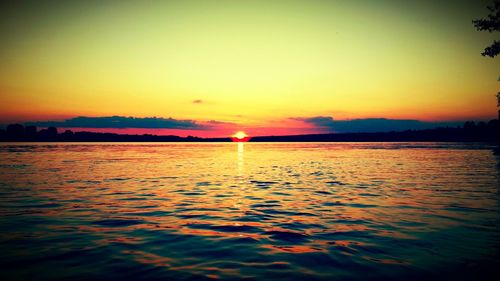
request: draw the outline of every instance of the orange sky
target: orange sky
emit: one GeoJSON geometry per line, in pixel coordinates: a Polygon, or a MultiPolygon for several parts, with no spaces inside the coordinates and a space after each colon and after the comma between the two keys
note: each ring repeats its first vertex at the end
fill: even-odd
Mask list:
{"type": "Polygon", "coordinates": [[[499,87],[500,60],[483,57],[479,54],[494,38],[492,34],[476,31],[470,21],[487,15],[487,1],[419,1],[415,4],[398,1],[290,1],[156,1],[145,3],[141,1],[77,2],[50,2],[28,1],[21,3],[2,4],[0,12],[0,96],[0,123],[67,120],[78,116],[97,117],[112,116],[159,117],[193,121],[203,124],[212,120],[224,122],[210,129],[198,130],[147,129],[143,128],[125,129],[101,128],[100,131],[139,132],[207,136],[227,136],[235,130],[244,129],[253,134],[289,134],[324,132],[325,128],[299,118],[331,117],[335,120],[372,118],[409,119],[433,122],[494,119],[497,115],[495,95],[499,87]]]}

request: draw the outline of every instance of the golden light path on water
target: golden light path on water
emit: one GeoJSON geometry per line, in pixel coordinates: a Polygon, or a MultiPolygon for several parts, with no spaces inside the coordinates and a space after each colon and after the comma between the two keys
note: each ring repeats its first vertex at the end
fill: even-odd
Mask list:
{"type": "Polygon", "coordinates": [[[500,247],[499,172],[499,157],[493,153],[494,147],[484,144],[402,143],[99,143],[1,144],[0,150],[0,269],[7,280],[26,280],[35,275],[39,281],[83,277],[93,279],[111,276],[115,279],[213,279],[232,280],[241,278],[275,280],[282,278],[316,280],[349,279],[360,280],[375,276],[387,280],[397,280],[410,274],[419,278],[486,276],[499,266],[496,249],[500,247]]]}
{"type": "Polygon", "coordinates": [[[244,142],[237,142],[237,159],[238,173],[238,177],[240,177],[240,179],[243,175],[244,163],[244,142]]]}

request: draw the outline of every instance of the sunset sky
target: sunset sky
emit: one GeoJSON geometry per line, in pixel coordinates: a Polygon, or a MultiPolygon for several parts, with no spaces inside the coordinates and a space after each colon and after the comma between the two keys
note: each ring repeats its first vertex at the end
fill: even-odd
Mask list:
{"type": "Polygon", "coordinates": [[[251,135],[286,134],[420,128],[469,120],[489,120],[497,116],[495,95],[499,88],[500,58],[485,58],[479,53],[496,38],[491,33],[475,31],[471,20],[487,16],[488,1],[372,1],[255,1],[251,0],[205,1],[12,1],[0,3],[0,125],[15,122],[36,124],[41,127],[51,125],[80,130],[208,136],[227,136],[242,129],[251,135]]]}

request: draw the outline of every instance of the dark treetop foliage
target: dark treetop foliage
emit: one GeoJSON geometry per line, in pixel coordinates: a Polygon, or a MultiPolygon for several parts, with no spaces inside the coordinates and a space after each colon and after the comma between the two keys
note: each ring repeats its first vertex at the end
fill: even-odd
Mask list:
{"type": "MultiPolygon", "coordinates": [[[[492,5],[487,7],[490,13],[486,18],[475,20],[472,21],[477,30],[481,31],[485,30],[489,32],[500,31],[500,0],[495,0],[492,5]]],[[[485,56],[494,57],[500,53],[500,41],[495,40],[490,46],[486,47],[482,55],[485,56]]]]}

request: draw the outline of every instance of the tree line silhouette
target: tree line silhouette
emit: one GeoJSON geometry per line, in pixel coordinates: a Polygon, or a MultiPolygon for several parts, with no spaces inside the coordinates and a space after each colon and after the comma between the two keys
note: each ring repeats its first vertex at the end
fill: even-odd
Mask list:
{"type": "MultiPolygon", "coordinates": [[[[442,127],[433,129],[397,131],[373,133],[341,133],[319,134],[299,135],[277,136],[262,136],[252,137],[250,141],[257,142],[277,142],[281,141],[286,142],[311,142],[352,141],[498,141],[500,140],[500,120],[492,120],[488,122],[480,122],[468,121],[459,127],[442,127]]],[[[6,127],[6,130],[0,129],[0,141],[7,142],[226,142],[230,142],[232,138],[203,138],[191,136],[183,137],[171,135],[163,136],[148,134],[138,135],[107,133],[85,132],[74,132],[68,129],[60,133],[56,127],[44,128],[40,130],[35,126],[24,126],[20,124],[11,124],[6,127]]]]}

